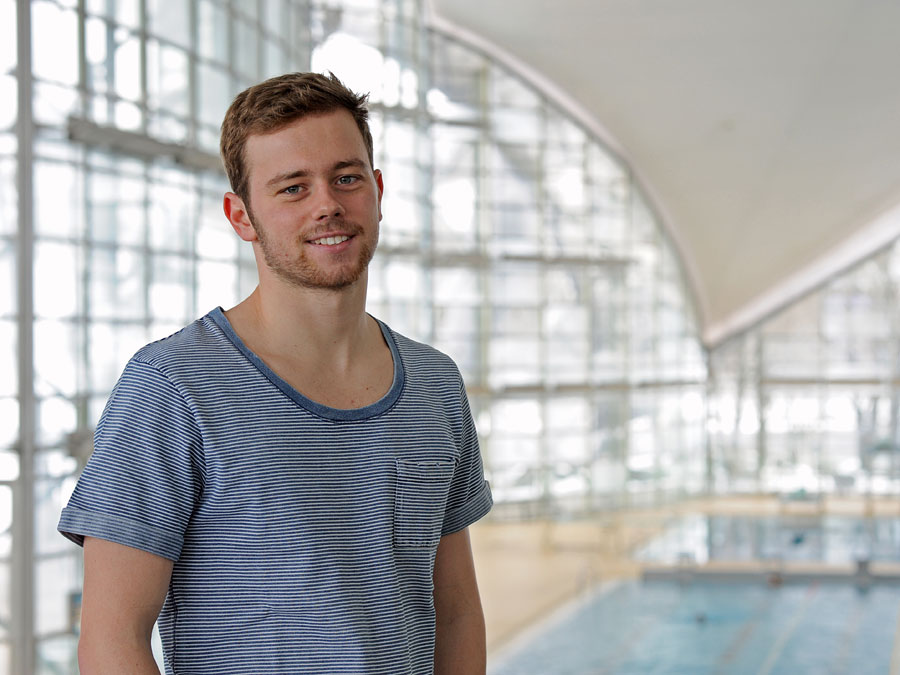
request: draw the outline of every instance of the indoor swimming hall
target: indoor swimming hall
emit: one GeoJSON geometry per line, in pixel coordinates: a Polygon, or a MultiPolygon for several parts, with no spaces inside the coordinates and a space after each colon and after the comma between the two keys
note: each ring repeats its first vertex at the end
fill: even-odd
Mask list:
{"type": "MultiPolygon", "coordinates": [[[[289,288],[293,299],[353,292],[352,310],[383,322],[353,357],[381,356],[354,369],[359,382],[387,392],[365,412],[377,426],[397,409],[420,412],[433,395],[453,410],[433,422],[469,459],[432,461],[436,449],[409,415],[393,427],[422,462],[401,463],[393,436],[382,444],[380,539],[343,537],[339,556],[317,558],[344,600],[403,558],[410,540],[434,557],[419,557],[417,631],[430,630],[432,571],[446,521],[436,515],[450,471],[464,464],[476,513],[468,528],[486,628],[486,661],[489,675],[900,675],[900,38],[900,1],[866,0],[0,0],[0,675],[77,675],[85,602],[83,550],[56,529],[95,448],[95,431],[121,375],[136,352],[212,315],[233,347],[224,316],[276,276],[249,221],[229,221],[222,206],[235,190],[219,151],[223,118],[238,93],[285,73],[331,73],[367,101],[368,127],[344,125],[339,136],[354,147],[363,170],[323,182],[330,197],[361,183],[370,186],[360,202],[374,254],[344,290],[289,288]],[[402,507],[407,487],[434,489],[429,537],[393,537],[413,511],[402,507]],[[435,347],[441,367],[414,381],[389,335],[435,347]]],[[[362,408],[329,409],[284,380],[246,344],[229,368],[194,358],[184,368],[211,378],[253,363],[281,399],[226,436],[238,446],[247,440],[244,424],[296,403],[284,419],[310,421],[356,452],[382,431],[344,441],[362,408]]],[[[249,476],[318,491],[317,514],[357,533],[369,523],[372,489],[351,490],[319,466],[293,483],[263,461],[249,476]],[[324,500],[346,498],[344,517],[333,517],[324,500]]],[[[305,238],[309,212],[273,206],[287,259],[356,249],[356,234],[335,231],[305,238]]],[[[230,600],[249,575],[231,568],[243,553],[195,569],[224,571],[234,583],[210,584],[230,600]]],[[[289,606],[292,621],[326,624],[310,635],[337,640],[334,623],[289,606]]],[[[385,635],[401,623],[369,614],[363,632],[385,635]]],[[[143,472],[142,478],[204,475],[197,450],[190,471],[143,472]]],[[[277,602],[328,576],[283,576],[295,582],[277,602]]],[[[264,158],[309,161],[306,143],[264,158]]],[[[247,132],[256,144],[305,122],[303,116],[267,133],[247,132]]],[[[291,335],[326,324],[297,311],[291,335]]],[[[284,200],[304,195],[299,181],[269,195],[284,200]]],[[[309,530],[284,528],[295,555],[309,530]]],[[[352,453],[335,460],[354,477],[362,462],[352,453]]],[[[174,436],[186,429],[173,412],[159,423],[174,436]]],[[[249,528],[267,557],[272,553],[266,528],[249,528]]],[[[305,167],[289,167],[269,179],[278,177],[309,178],[305,167]]],[[[316,159],[335,148],[314,133],[316,159]]],[[[267,527],[288,509],[263,508],[267,527]]],[[[431,641],[422,639],[418,658],[429,662],[431,641]]],[[[315,380],[326,389],[342,385],[331,375],[315,380]]],[[[297,338],[287,358],[309,354],[297,338]]],[[[326,347],[312,365],[336,361],[326,347]]],[[[284,461],[308,460],[303,446],[284,461]]],[[[378,675],[398,674],[383,658],[378,675]]],[[[154,388],[135,387],[135,402],[154,388]]],[[[332,216],[349,203],[335,197],[332,216]]],[[[157,638],[154,659],[166,669],[157,638]]]]}

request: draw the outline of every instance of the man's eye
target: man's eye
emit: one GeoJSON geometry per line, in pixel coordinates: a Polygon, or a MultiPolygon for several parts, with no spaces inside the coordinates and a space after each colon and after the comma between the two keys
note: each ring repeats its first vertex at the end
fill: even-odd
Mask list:
{"type": "Polygon", "coordinates": [[[300,190],[300,186],[296,185],[293,185],[288,187],[283,190],[284,193],[294,195],[294,194],[298,194],[300,190]]]}
{"type": "Polygon", "coordinates": [[[354,183],[358,180],[356,176],[346,175],[348,176],[343,176],[339,177],[337,182],[342,185],[349,185],[354,183]]]}

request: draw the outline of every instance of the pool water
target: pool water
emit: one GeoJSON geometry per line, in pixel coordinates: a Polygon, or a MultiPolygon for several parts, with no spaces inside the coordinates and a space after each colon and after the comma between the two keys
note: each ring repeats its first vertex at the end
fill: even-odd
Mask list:
{"type": "Polygon", "coordinates": [[[662,534],[635,552],[635,558],[640,561],[668,564],[677,564],[687,558],[694,562],[767,560],[810,561],[836,565],[851,564],[861,559],[877,562],[900,562],[900,518],[861,518],[853,516],[714,516],[696,514],[673,520],[662,534]]]}
{"type": "Polygon", "coordinates": [[[767,675],[884,674],[896,672],[892,663],[900,611],[900,586],[882,585],[861,592],[851,584],[789,584],[774,589],[762,584],[679,583],[626,581],[584,597],[492,658],[488,671],[490,675],[516,675],[669,674],[702,675],[709,673],[767,675]]]}

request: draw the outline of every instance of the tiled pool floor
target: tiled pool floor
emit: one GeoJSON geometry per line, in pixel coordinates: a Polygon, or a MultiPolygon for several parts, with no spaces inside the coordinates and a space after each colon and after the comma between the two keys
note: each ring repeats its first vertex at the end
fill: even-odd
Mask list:
{"type": "Polygon", "coordinates": [[[892,661],[900,611],[900,587],[883,585],[860,591],[851,584],[801,584],[770,588],[762,584],[673,583],[625,581],[570,606],[493,658],[488,675],[626,675],[672,674],[835,675],[893,674],[892,661]]]}

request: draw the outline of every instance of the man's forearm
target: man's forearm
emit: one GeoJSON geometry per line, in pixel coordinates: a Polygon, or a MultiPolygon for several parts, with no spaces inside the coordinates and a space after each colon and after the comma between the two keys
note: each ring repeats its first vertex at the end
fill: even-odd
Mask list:
{"type": "Polygon", "coordinates": [[[434,675],[483,675],[486,671],[486,645],[484,616],[479,607],[467,613],[443,620],[438,616],[436,625],[434,675]]]}
{"type": "Polygon", "coordinates": [[[83,675],[111,675],[125,673],[136,675],[161,675],[149,645],[124,644],[112,638],[105,640],[100,645],[93,641],[87,641],[83,639],[79,641],[78,650],[79,671],[83,675]]]}
{"type": "Polygon", "coordinates": [[[81,674],[98,675],[129,673],[159,675],[159,670],[153,657],[151,645],[153,626],[163,606],[173,567],[172,561],[147,552],[109,541],[87,536],[84,543],[84,580],[78,657],[81,674]]]}

